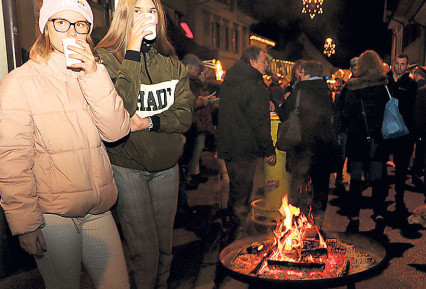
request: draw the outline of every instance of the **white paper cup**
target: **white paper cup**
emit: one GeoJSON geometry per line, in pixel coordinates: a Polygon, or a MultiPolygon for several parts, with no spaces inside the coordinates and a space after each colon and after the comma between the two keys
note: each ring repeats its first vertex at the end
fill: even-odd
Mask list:
{"type": "Polygon", "coordinates": [[[77,53],[68,49],[68,45],[74,46],[82,49],[84,48],[80,45],[76,43],[76,38],[67,38],[62,40],[63,43],[64,53],[66,60],[66,66],[69,67],[73,64],[79,63],[83,62],[81,60],[72,58],[69,57],[70,54],[75,54],[77,53]]]}
{"type": "Polygon", "coordinates": [[[150,17],[151,18],[148,23],[152,23],[153,25],[146,29],[152,32],[152,34],[149,34],[144,37],[147,40],[151,41],[155,39],[156,37],[156,30],[157,18],[154,14],[150,13],[144,13],[140,14],[146,17],[150,17]]]}

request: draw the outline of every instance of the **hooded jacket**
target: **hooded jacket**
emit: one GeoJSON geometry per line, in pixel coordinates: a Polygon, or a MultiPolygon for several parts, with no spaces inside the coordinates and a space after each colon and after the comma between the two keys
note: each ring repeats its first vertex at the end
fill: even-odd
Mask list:
{"type": "Polygon", "coordinates": [[[111,77],[119,94],[123,99],[126,110],[132,115],[136,113],[142,118],[151,116],[154,126],[153,131],[141,131],[133,132],[126,138],[116,143],[108,145],[108,152],[112,164],[132,169],[154,172],[170,168],[176,164],[182,153],[185,138],[182,134],[190,128],[195,104],[195,99],[189,87],[189,81],[187,69],[176,57],[166,57],[158,53],[154,47],[148,47],[150,51],[136,52],[140,61],[126,56],[121,63],[112,52],[102,48],[97,50],[111,77]]]}
{"type": "Polygon", "coordinates": [[[362,111],[361,98],[363,102],[368,126],[368,134],[375,142],[378,146],[375,154],[372,160],[380,161],[384,161],[386,156],[383,145],[383,139],[381,129],[383,121],[385,106],[389,98],[385,88],[387,81],[385,76],[375,76],[365,75],[358,78],[352,78],[347,82],[345,87],[342,92],[342,124],[346,131],[348,136],[347,141],[347,154],[350,159],[354,161],[370,161],[370,146],[367,140],[367,131],[362,111]]]}
{"type": "Polygon", "coordinates": [[[239,59],[227,73],[224,81],[221,86],[219,97],[218,144],[217,143],[218,157],[227,160],[251,160],[261,157],[275,155],[275,149],[272,143],[269,107],[269,95],[261,73],[250,65],[239,59]]]}
{"type": "Polygon", "coordinates": [[[128,134],[130,128],[129,115],[124,109],[122,100],[118,96],[104,66],[98,63],[97,71],[87,75],[83,72],[73,72],[66,68],[64,55],[53,52],[46,62],[40,64],[30,60],[4,77],[0,84],[0,185],[1,203],[13,235],[18,235],[34,231],[44,224],[42,213],[55,214],[68,217],[84,217],[87,213],[98,214],[108,211],[117,199],[117,191],[107,153],[102,141],[116,141],[128,134]]]}

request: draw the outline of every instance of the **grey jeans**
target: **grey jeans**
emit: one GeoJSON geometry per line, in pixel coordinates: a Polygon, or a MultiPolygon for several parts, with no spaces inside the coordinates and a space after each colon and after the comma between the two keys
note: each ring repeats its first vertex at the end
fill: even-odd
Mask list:
{"type": "Polygon", "coordinates": [[[166,288],[172,260],[172,241],[173,225],[177,207],[178,185],[178,170],[177,165],[169,169],[157,172],[149,172],[125,168],[113,165],[113,171],[119,193],[117,205],[117,212],[128,251],[127,255],[129,262],[130,272],[138,289],[153,288],[166,288]]]}
{"type": "Polygon", "coordinates": [[[81,262],[89,274],[96,287],[104,289],[129,289],[129,281],[120,237],[115,223],[110,211],[97,215],[88,214],[84,217],[78,218],[72,218],[51,214],[43,214],[46,226],[41,229],[46,242],[47,250],[42,258],[35,258],[40,272],[45,282],[46,288],[76,289],[80,288],[80,282],[81,262]]]}

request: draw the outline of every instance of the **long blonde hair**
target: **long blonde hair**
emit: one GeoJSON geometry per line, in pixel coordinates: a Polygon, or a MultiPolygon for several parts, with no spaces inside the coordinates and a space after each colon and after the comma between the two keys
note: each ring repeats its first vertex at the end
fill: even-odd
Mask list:
{"type": "MultiPolygon", "coordinates": [[[[120,62],[124,57],[130,36],[130,31],[133,26],[134,10],[137,0],[120,0],[110,27],[106,35],[99,43],[96,47],[95,50],[99,48],[105,48],[116,54],[120,62]]],[[[174,49],[167,38],[166,22],[164,10],[160,1],[161,0],[152,0],[157,11],[158,22],[157,27],[157,37],[154,43],[154,45],[159,53],[165,56],[175,56],[175,52],[174,49]]]]}
{"type": "Polygon", "coordinates": [[[52,47],[47,27],[47,24],[44,30],[44,33],[40,34],[36,40],[31,47],[29,53],[29,58],[37,62],[40,62],[47,59],[52,51],[52,47]]]}

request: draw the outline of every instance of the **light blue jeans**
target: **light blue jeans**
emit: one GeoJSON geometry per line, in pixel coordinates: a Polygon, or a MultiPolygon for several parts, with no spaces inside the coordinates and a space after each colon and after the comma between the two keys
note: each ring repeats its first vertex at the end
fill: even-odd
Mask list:
{"type": "Polygon", "coordinates": [[[45,227],[41,229],[46,243],[47,250],[42,258],[35,258],[40,272],[48,289],[76,289],[80,288],[80,282],[81,262],[83,264],[97,288],[112,289],[129,289],[129,281],[120,237],[114,219],[109,211],[103,214],[95,215],[89,214],[82,218],[70,218],[52,214],[43,214],[45,222],[45,227]]]}
{"type": "Polygon", "coordinates": [[[128,256],[131,274],[138,289],[161,288],[167,288],[167,280],[169,276],[172,259],[172,241],[173,225],[177,207],[178,187],[178,169],[177,165],[169,169],[157,172],[150,172],[130,169],[113,165],[113,170],[119,193],[117,205],[117,212],[124,237],[128,250],[128,256]]]}

